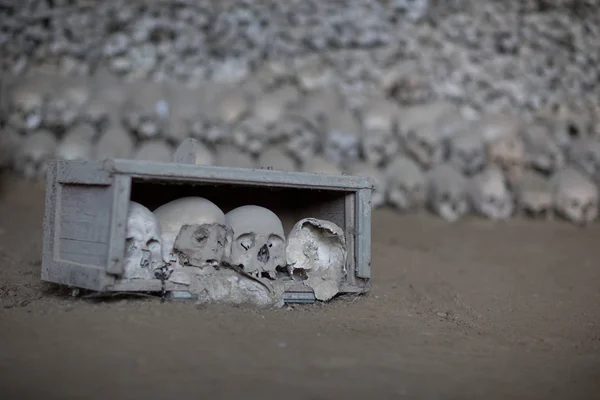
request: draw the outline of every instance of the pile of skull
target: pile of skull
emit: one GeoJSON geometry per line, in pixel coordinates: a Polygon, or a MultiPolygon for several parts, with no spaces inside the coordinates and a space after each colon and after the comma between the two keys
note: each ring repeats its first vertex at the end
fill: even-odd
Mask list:
{"type": "Polygon", "coordinates": [[[122,82],[109,75],[98,75],[90,79],[60,78],[39,73],[22,80],[10,93],[12,106],[2,137],[16,170],[28,177],[42,176],[48,158],[81,159],[129,158],[167,162],[172,159],[174,147],[187,137],[196,137],[196,164],[370,176],[375,182],[372,207],[389,205],[401,211],[413,211],[427,206],[448,221],[454,221],[472,211],[491,219],[505,219],[520,211],[534,215],[558,213],[574,223],[588,222],[596,218],[598,194],[596,184],[600,183],[600,121],[597,115],[578,114],[564,106],[527,115],[491,114],[472,119],[463,115],[455,104],[440,100],[418,105],[402,106],[389,97],[370,95],[360,104],[352,104],[334,88],[310,87],[310,79],[298,85],[283,80],[266,85],[263,79],[274,75],[258,73],[238,86],[206,82],[198,89],[147,82],[122,82]]]}
{"type": "Polygon", "coordinates": [[[198,296],[199,302],[217,302],[239,304],[247,303],[262,306],[283,306],[283,292],[291,285],[305,285],[313,290],[317,300],[328,301],[340,292],[340,287],[345,277],[346,246],[344,232],[332,222],[307,217],[297,222],[286,237],[281,219],[269,209],[254,205],[241,206],[225,213],[212,202],[202,197],[183,197],[165,204],[152,211],[137,202],[130,202],[126,232],[126,262],[121,279],[154,279],[156,271],[167,272],[169,281],[188,287],[189,292],[198,296]]]}

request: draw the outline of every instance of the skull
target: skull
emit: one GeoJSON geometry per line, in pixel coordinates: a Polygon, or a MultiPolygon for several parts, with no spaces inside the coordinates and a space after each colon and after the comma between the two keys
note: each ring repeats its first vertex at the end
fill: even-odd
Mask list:
{"type": "Polygon", "coordinates": [[[311,218],[307,218],[299,221],[295,224],[288,237],[286,247],[286,257],[289,273],[295,279],[300,279],[303,284],[312,288],[316,299],[323,301],[329,300],[339,293],[342,282],[346,275],[345,265],[347,252],[344,233],[341,228],[332,222],[311,218]]]}
{"type": "Polygon", "coordinates": [[[142,144],[134,151],[133,158],[137,160],[144,160],[160,162],[171,162],[173,153],[171,146],[164,141],[160,139],[156,139],[150,140],[140,143],[142,144]]]}
{"type": "Polygon", "coordinates": [[[232,146],[226,145],[222,145],[216,148],[216,154],[215,165],[220,166],[224,166],[238,168],[247,168],[251,169],[256,167],[256,163],[252,156],[247,153],[243,152],[237,148],[232,146]]]}
{"type": "Polygon", "coordinates": [[[470,177],[484,168],[486,161],[485,145],[481,133],[475,130],[468,129],[454,136],[449,142],[449,162],[459,171],[470,177]]]}
{"type": "Polygon", "coordinates": [[[181,142],[173,156],[173,161],[177,163],[183,163],[199,165],[215,165],[215,157],[212,151],[211,151],[204,145],[195,139],[189,138],[181,142]]]}
{"type": "Polygon", "coordinates": [[[569,159],[573,165],[574,165],[586,174],[590,178],[594,181],[600,183],[600,140],[596,139],[588,139],[585,138],[574,141],[569,151],[569,159]]]}
{"type": "Polygon", "coordinates": [[[19,153],[24,141],[25,137],[9,126],[5,126],[0,135],[0,170],[4,168],[10,168],[14,167],[15,157],[19,153]]]}
{"type": "Polygon", "coordinates": [[[553,214],[553,196],[552,187],[549,180],[539,172],[531,171],[527,170],[524,174],[518,185],[516,190],[517,204],[521,213],[534,218],[543,217],[547,219],[551,219],[553,214]]]}
{"type": "Polygon", "coordinates": [[[598,212],[598,189],[595,184],[579,171],[572,167],[568,167],[557,172],[551,179],[553,190],[555,209],[564,218],[576,224],[584,225],[596,219],[598,212]]]}
{"type": "Polygon", "coordinates": [[[226,223],[233,229],[233,238],[230,256],[227,262],[230,265],[242,266],[245,272],[260,278],[266,275],[271,279],[275,279],[277,267],[285,267],[285,237],[282,222],[276,214],[263,207],[252,205],[247,205],[236,208],[225,215],[226,223]]]}
{"type": "Polygon", "coordinates": [[[487,144],[488,163],[496,166],[500,168],[506,176],[507,181],[509,185],[514,185],[522,176],[525,166],[525,144],[519,136],[505,135],[496,138],[487,144]]]}
{"type": "Polygon", "coordinates": [[[134,146],[134,143],[133,139],[125,129],[119,125],[109,129],[102,135],[96,144],[96,160],[102,160],[110,158],[121,159],[128,159],[132,154],[134,146]]]}
{"type": "Polygon", "coordinates": [[[407,156],[400,155],[387,166],[385,173],[388,190],[388,202],[401,211],[407,211],[420,208],[425,205],[427,198],[427,187],[425,175],[421,167],[407,156]]]}
{"type": "Polygon", "coordinates": [[[253,155],[258,155],[270,141],[269,129],[262,120],[254,116],[249,116],[236,125],[233,130],[233,142],[235,146],[253,155]]]}
{"type": "Polygon", "coordinates": [[[27,136],[19,152],[15,161],[15,169],[29,179],[40,179],[45,176],[46,168],[46,163],[55,156],[57,147],[57,140],[53,134],[45,130],[41,130],[27,136]]]}
{"type": "Polygon", "coordinates": [[[162,242],[159,225],[155,215],[149,209],[138,203],[130,201],[126,229],[126,251],[124,271],[122,277],[125,279],[152,279],[154,276],[154,270],[163,266],[162,242]]]}
{"type": "Polygon", "coordinates": [[[12,113],[9,119],[10,124],[17,129],[31,131],[41,127],[45,114],[45,101],[44,94],[37,91],[33,88],[26,86],[24,87],[17,87],[11,94],[12,113]]]}
{"type": "Polygon", "coordinates": [[[430,168],[443,162],[445,154],[445,139],[441,130],[434,122],[425,122],[408,130],[403,138],[405,150],[410,154],[425,168],[430,168]]]}
{"type": "Polygon", "coordinates": [[[50,129],[64,130],[72,126],[83,112],[84,108],[89,100],[90,94],[85,82],[76,82],[75,84],[71,84],[57,92],[50,94],[46,107],[45,114],[44,125],[50,129]]]}
{"type": "Polygon", "coordinates": [[[554,138],[557,144],[563,149],[567,149],[575,141],[586,138],[588,136],[590,125],[582,115],[579,115],[567,105],[563,104],[550,111],[546,111],[546,114],[542,113],[542,117],[548,118],[554,126],[554,138]]]}
{"type": "Polygon", "coordinates": [[[399,111],[398,107],[394,104],[386,100],[369,102],[369,107],[362,114],[362,127],[361,148],[363,156],[368,162],[374,165],[379,166],[390,160],[399,151],[399,144],[396,137],[397,125],[397,118],[399,111]]]}
{"type": "Polygon", "coordinates": [[[261,154],[258,159],[258,165],[260,168],[264,168],[282,171],[297,171],[295,160],[282,150],[276,147],[270,147],[261,154]]]}
{"type": "Polygon", "coordinates": [[[486,167],[483,171],[471,178],[469,188],[471,203],[476,212],[490,219],[495,220],[508,219],[512,215],[514,208],[513,200],[505,178],[501,170],[497,167],[486,167]]]}
{"type": "Polygon", "coordinates": [[[435,167],[427,173],[429,188],[429,203],[432,210],[448,222],[454,222],[466,215],[470,210],[468,191],[468,181],[452,164],[444,163],[435,167]]]}
{"type": "Polygon", "coordinates": [[[342,167],[346,167],[355,162],[359,159],[359,152],[361,135],[359,125],[352,114],[348,110],[344,110],[334,118],[328,121],[324,144],[324,154],[326,158],[342,167]]]}
{"type": "Polygon", "coordinates": [[[532,167],[546,173],[552,173],[562,168],[565,163],[565,157],[561,149],[552,137],[551,130],[554,128],[547,123],[550,121],[540,121],[538,120],[525,129],[522,136],[525,146],[525,152],[527,159],[527,163],[532,167]]]}
{"type": "Polygon", "coordinates": [[[124,109],[123,122],[127,128],[141,139],[150,139],[158,137],[165,132],[170,116],[170,108],[167,99],[167,94],[162,86],[156,83],[145,82],[132,86],[130,96],[124,104],[124,109]]]}
{"type": "Polygon", "coordinates": [[[212,272],[228,254],[231,238],[225,222],[225,215],[215,204],[205,198],[197,197],[183,197],[165,204],[156,209],[154,213],[159,223],[163,244],[163,259],[172,266],[191,266],[212,272]]]}
{"type": "Polygon", "coordinates": [[[91,140],[83,135],[79,130],[75,129],[66,134],[62,139],[59,144],[56,152],[58,157],[65,160],[91,160],[95,157],[93,155],[94,149],[91,140]]]}
{"type": "Polygon", "coordinates": [[[308,92],[318,90],[331,85],[334,79],[333,70],[330,65],[327,64],[325,60],[319,57],[310,57],[296,66],[296,75],[299,85],[303,90],[308,92]]]}
{"type": "Polygon", "coordinates": [[[372,192],[371,203],[372,208],[378,208],[384,205],[386,201],[387,191],[387,181],[383,171],[369,163],[361,162],[352,165],[349,170],[351,175],[371,178],[374,184],[374,188],[372,192]]]}

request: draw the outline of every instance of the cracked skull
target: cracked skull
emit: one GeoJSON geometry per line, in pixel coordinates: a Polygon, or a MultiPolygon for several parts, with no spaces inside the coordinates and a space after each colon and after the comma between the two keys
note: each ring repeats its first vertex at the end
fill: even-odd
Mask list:
{"type": "Polygon", "coordinates": [[[152,279],[154,276],[154,270],[161,267],[164,263],[163,260],[161,238],[159,225],[155,215],[146,207],[136,202],[130,201],[126,229],[126,254],[123,274],[123,278],[128,279],[152,279]]]}
{"type": "Polygon", "coordinates": [[[470,207],[468,195],[468,181],[455,167],[446,163],[437,166],[428,172],[429,192],[429,203],[432,210],[447,221],[452,222],[456,221],[464,216],[470,211],[470,207]]]}
{"type": "Polygon", "coordinates": [[[266,208],[254,205],[247,205],[236,208],[225,215],[226,223],[233,229],[233,239],[228,264],[242,267],[244,271],[257,277],[265,275],[272,279],[276,278],[276,268],[285,266],[285,237],[282,222],[276,214],[266,208]]]}
{"type": "Polygon", "coordinates": [[[512,215],[514,208],[514,203],[505,178],[501,170],[496,167],[488,167],[472,178],[470,184],[470,195],[471,203],[475,211],[489,219],[496,220],[507,219],[512,215]]]}
{"type": "Polygon", "coordinates": [[[286,255],[288,270],[293,279],[302,281],[304,285],[311,287],[315,294],[316,299],[323,301],[329,300],[339,292],[341,284],[346,274],[345,266],[347,253],[344,233],[340,227],[329,221],[307,218],[299,221],[295,224],[288,237],[286,247],[286,255]]]}
{"type": "Polygon", "coordinates": [[[163,257],[167,263],[184,267],[196,267],[210,271],[217,267],[228,254],[230,240],[224,214],[219,207],[207,199],[199,197],[184,197],[162,205],[154,211],[160,226],[163,243],[163,257]]]}
{"type": "Polygon", "coordinates": [[[551,179],[553,188],[555,209],[564,218],[576,224],[584,225],[596,219],[598,212],[598,189],[594,183],[573,167],[568,167],[557,172],[551,179]]]}

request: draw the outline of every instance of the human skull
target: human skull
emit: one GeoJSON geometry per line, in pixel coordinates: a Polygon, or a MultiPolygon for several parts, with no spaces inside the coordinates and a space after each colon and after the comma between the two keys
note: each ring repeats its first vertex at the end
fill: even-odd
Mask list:
{"type": "Polygon", "coordinates": [[[483,171],[471,178],[469,185],[469,191],[471,203],[475,211],[487,218],[494,220],[501,220],[510,218],[514,209],[514,204],[506,179],[501,170],[497,167],[491,166],[485,168],[483,171]]]}
{"type": "Polygon", "coordinates": [[[239,149],[235,147],[228,145],[222,145],[217,147],[215,161],[215,165],[219,166],[239,168],[250,168],[248,169],[256,168],[256,162],[249,153],[243,152],[239,149]]]}
{"type": "Polygon", "coordinates": [[[347,110],[343,110],[333,118],[328,121],[323,145],[323,149],[325,157],[343,168],[348,166],[355,162],[359,159],[360,154],[359,150],[361,137],[360,125],[351,112],[347,110]]]}
{"type": "Polygon", "coordinates": [[[197,140],[192,138],[188,138],[181,142],[173,156],[173,161],[177,163],[181,163],[199,165],[215,165],[215,156],[211,150],[203,144],[197,140]]]}
{"type": "Polygon", "coordinates": [[[588,137],[590,125],[584,116],[578,114],[570,107],[565,104],[560,104],[552,110],[541,114],[549,119],[552,124],[554,124],[555,129],[553,130],[556,143],[563,149],[568,149],[573,142],[588,137]]]}
{"type": "Polygon", "coordinates": [[[329,86],[333,83],[334,75],[332,66],[327,64],[326,60],[321,57],[309,57],[309,58],[297,64],[295,68],[296,76],[299,85],[303,90],[308,92],[318,90],[329,86]]]}
{"type": "Polygon", "coordinates": [[[383,170],[372,165],[371,163],[361,162],[352,165],[349,169],[349,173],[354,176],[360,176],[370,178],[374,185],[371,198],[371,204],[372,208],[379,208],[385,204],[387,195],[387,181],[383,170]]]}
{"type": "Polygon", "coordinates": [[[90,95],[87,83],[76,80],[75,82],[69,83],[59,91],[49,94],[45,112],[44,124],[48,129],[62,130],[67,129],[73,125],[82,114],[87,103],[89,101],[90,95]]]}
{"type": "Polygon", "coordinates": [[[172,147],[168,143],[163,140],[159,139],[155,139],[142,142],[138,148],[134,151],[133,158],[137,160],[143,160],[161,162],[171,162],[173,153],[172,147]]]}
{"type": "Polygon", "coordinates": [[[468,129],[453,136],[449,142],[449,163],[453,165],[457,170],[468,176],[471,176],[481,171],[485,167],[486,159],[485,144],[481,133],[474,129],[466,128],[468,129]]]}
{"type": "Polygon", "coordinates": [[[57,139],[53,134],[45,130],[41,130],[27,136],[24,141],[16,158],[15,163],[15,170],[20,173],[28,179],[38,180],[44,177],[47,167],[46,163],[55,156],[57,147],[57,139]]]}
{"type": "Polygon", "coordinates": [[[63,137],[58,145],[56,153],[57,157],[66,160],[90,160],[94,159],[94,148],[91,140],[83,135],[77,130],[72,130],[63,137]]]}
{"type": "Polygon", "coordinates": [[[159,84],[147,82],[140,83],[131,87],[130,94],[125,103],[123,109],[123,122],[128,129],[141,139],[153,139],[163,134],[167,128],[170,115],[170,109],[167,94],[162,86],[159,84]]]}
{"type": "Polygon", "coordinates": [[[553,188],[554,203],[557,213],[566,219],[578,225],[584,225],[596,219],[598,212],[598,188],[594,183],[579,171],[572,167],[567,167],[557,172],[551,179],[551,183],[553,188]]]}
{"type": "Polygon", "coordinates": [[[366,161],[374,165],[379,166],[389,161],[399,151],[399,143],[397,137],[398,114],[399,110],[396,105],[384,99],[379,99],[368,103],[368,107],[361,113],[362,127],[361,146],[362,154],[366,161]]]}
{"type": "Polygon", "coordinates": [[[387,201],[393,206],[402,211],[406,211],[418,209],[425,205],[427,198],[427,187],[425,175],[421,167],[410,158],[404,155],[400,155],[388,165],[385,172],[388,190],[387,201]]]}
{"type": "Polygon", "coordinates": [[[523,141],[519,136],[507,135],[503,135],[496,138],[488,143],[487,150],[488,164],[499,167],[503,172],[509,185],[514,185],[522,176],[525,166],[525,145],[523,141]]]}
{"type": "Polygon", "coordinates": [[[391,65],[381,74],[380,85],[385,93],[394,99],[400,104],[405,105],[422,105],[431,99],[432,93],[431,80],[422,73],[422,70],[415,62],[409,61],[391,65]]]}
{"type": "Polygon", "coordinates": [[[130,201],[129,206],[126,229],[126,251],[124,267],[122,278],[127,279],[153,279],[155,270],[163,266],[162,242],[159,225],[155,215],[146,207],[136,202],[130,201]]]}
{"type": "Polygon", "coordinates": [[[455,222],[469,213],[470,209],[468,186],[468,180],[452,164],[445,163],[436,166],[427,173],[429,200],[429,206],[435,213],[444,219],[449,222],[455,222]]]}
{"type": "Polygon", "coordinates": [[[562,168],[565,163],[565,157],[562,150],[554,140],[551,132],[554,127],[544,124],[549,121],[542,121],[538,120],[526,127],[522,134],[525,147],[526,160],[527,164],[533,168],[546,173],[552,173],[562,168]]]}
{"type": "Polygon", "coordinates": [[[5,126],[2,130],[0,136],[0,170],[4,168],[13,168],[16,156],[20,151],[25,139],[26,138],[16,130],[9,126],[5,126]]]}
{"type": "Polygon", "coordinates": [[[166,262],[175,267],[191,266],[203,269],[209,272],[214,271],[228,254],[231,237],[225,222],[225,216],[221,209],[209,200],[199,197],[185,197],[174,200],[159,207],[154,212],[159,223],[163,245],[163,257],[166,262]]]}
{"type": "Polygon", "coordinates": [[[96,159],[98,160],[102,160],[110,158],[119,159],[127,159],[132,155],[134,147],[134,143],[133,139],[127,131],[122,126],[118,125],[109,129],[103,134],[95,145],[96,159]]]}
{"type": "Polygon", "coordinates": [[[570,162],[582,171],[595,182],[600,183],[600,140],[596,139],[591,139],[583,138],[573,142],[568,154],[570,162]]]}
{"type": "Polygon", "coordinates": [[[260,153],[271,140],[270,129],[263,121],[255,116],[249,116],[245,118],[234,127],[232,132],[233,144],[240,149],[254,156],[260,153]]]}
{"type": "Polygon", "coordinates": [[[516,190],[517,205],[519,209],[520,213],[535,218],[542,217],[547,219],[551,219],[553,215],[553,197],[552,186],[549,179],[538,172],[530,170],[526,170],[523,176],[518,183],[516,190]]]}
{"type": "Polygon", "coordinates": [[[288,237],[286,247],[286,259],[290,275],[295,279],[300,279],[303,284],[312,288],[317,300],[328,301],[339,293],[343,281],[347,272],[345,267],[347,252],[345,238],[343,230],[333,222],[312,218],[306,218],[297,222],[292,229],[288,237]]]}
{"type": "Polygon", "coordinates": [[[259,167],[262,168],[277,170],[282,171],[288,171],[292,172],[297,170],[296,163],[294,159],[291,156],[281,149],[273,146],[263,151],[259,157],[257,162],[259,167]]]}
{"type": "Polygon", "coordinates": [[[11,104],[11,114],[9,118],[10,125],[19,130],[30,131],[37,129],[42,125],[45,114],[45,94],[32,87],[26,85],[22,87],[17,87],[12,91],[10,100],[11,104]]]}
{"type": "Polygon", "coordinates": [[[274,280],[276,273],[276,268],[286,266],[285,251],[285,236],[281,220],[276,214],[266,208],[254,205],[245,205],[232,210],[225,215],[226,224],[233,229],[233,239],[231,248],[230,257],[226,262],[230,265],[241,266],[245,272],[260,278],[266,276],[274,280]]]}

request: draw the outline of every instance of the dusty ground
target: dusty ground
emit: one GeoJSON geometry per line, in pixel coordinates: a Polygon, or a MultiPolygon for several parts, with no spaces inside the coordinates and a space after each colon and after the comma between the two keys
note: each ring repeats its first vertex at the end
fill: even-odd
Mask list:
{"type": "Polygon", "coordinates": [[[241,308],[211,307],[137,299],[102,302],[70,298],[63,290],[39,282],[43,188],[9,178],[0,192],[0,399],[163,399],[167,398],[298,399],[410,398],[425,399],[600,399],[600,223],[584,230],[562,223],[514,221],[499,224],[473,219],[451,226],[430,216],[397,216],[387,210],[373,214],[373,284],[370,296],[338,300],[326,305],[297,306],[292,310],[258,311],[241,308]]]}

